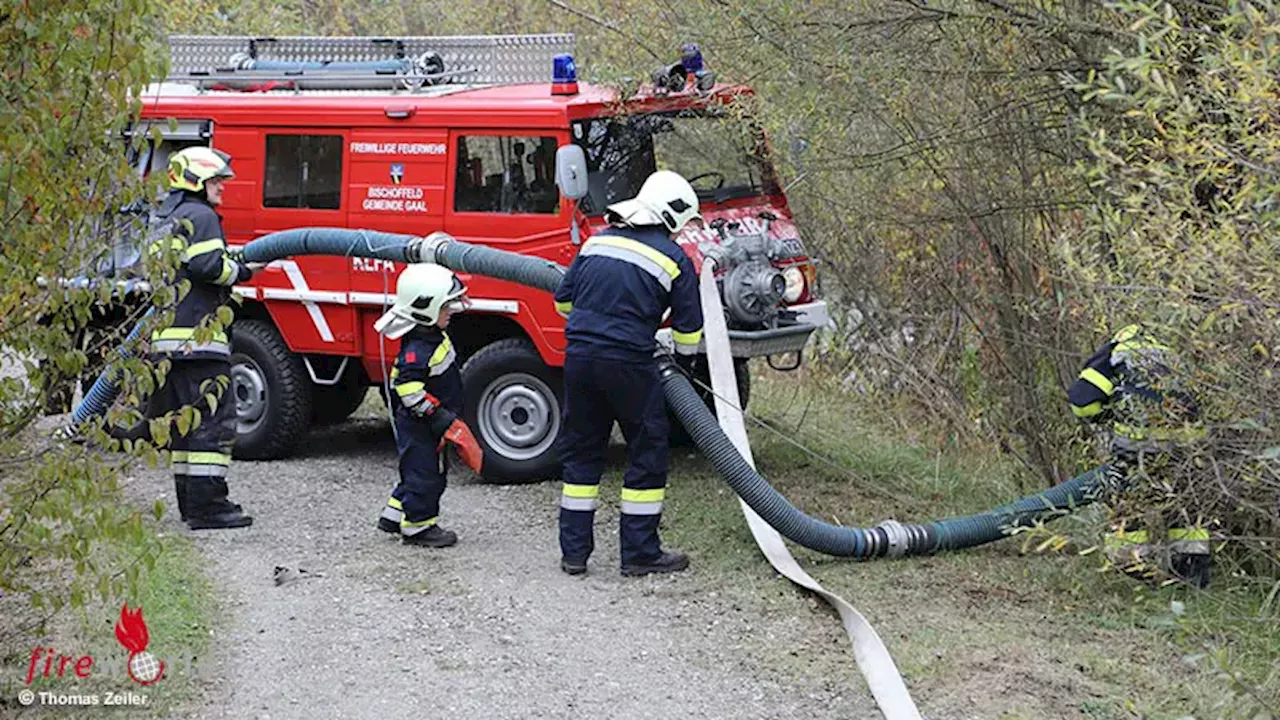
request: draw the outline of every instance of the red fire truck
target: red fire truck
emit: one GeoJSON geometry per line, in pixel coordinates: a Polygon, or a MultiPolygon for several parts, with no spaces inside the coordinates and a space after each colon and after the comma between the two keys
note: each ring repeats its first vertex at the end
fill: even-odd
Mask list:
{"type": "MultiPolygon", "coordinates": [[[[577,80],[571,34],[429,38],[172,37],[170,77],[147,89],[139,131],[161,134],[137,160],[140,172],[166,168],[168,154],[191,144],[208,144],[232,154],[236,177],[227,183],[221,212],[229,246],[238,246],[270,232],[297,227],[340,227],[422,235],[441,229],[462,240],[548,258],[567,266],[601,221],[605,205],[634,195],[647,175],[659,167],[681,172],[698,190],[708,229],[689,229],[678,239],[697,265],[713,254],[743,386],[749,357],[781,358],[794,365],[813,330],[827,323],[826,305],[814,296],[815,274],[767,156],[765,137],[729,110],[750,89],[715,82],[695,46],[654,74],[655,84],[630,98],[577,80]],[[557,180],[571,162],[586,163],[587,188],[567,194],[557,180]]],[[[383,381],[399,348],[372,331],[373,322],[391,302],[401,264],[360,258],[309,256],[277,261],[236,291],[244,300],[233,331],[233,375],[239,429],[236,456],[260,459],[285,457],[305,436],[311,424],[342,421],[383,381]]],[[[559,475],[553,444],[559,428],[565,324],[546,293],[485,277],[466,277],[474,307],[451,324],[450,333],[465,363],[466,419],[486,449],[486,478],[526,482],[559,475]]]]}

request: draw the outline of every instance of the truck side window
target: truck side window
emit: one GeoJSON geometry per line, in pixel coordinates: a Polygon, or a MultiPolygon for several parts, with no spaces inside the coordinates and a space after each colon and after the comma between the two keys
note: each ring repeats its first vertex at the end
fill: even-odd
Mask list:
{"type": "Polygon", "coordinates": [[[554,181],[556,142],[555,137],[536,137],[473,135],[458,138],[454,208],[456,212],[556,214],[559,209],[559,193],[554,181]]]}
{"type": "Polygon", "coordinates": [[[341,135],[267,135],[266,142],[263,205],[268,208],[323,209],[339,209],[341,197],[343,140],[341,135]]]}

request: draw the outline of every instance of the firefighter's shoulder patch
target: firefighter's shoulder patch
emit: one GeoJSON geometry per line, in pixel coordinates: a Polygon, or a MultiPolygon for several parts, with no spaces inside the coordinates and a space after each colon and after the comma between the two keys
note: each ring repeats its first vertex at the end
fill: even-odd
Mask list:
{"type": "Polygon", "coordinates": [[[417,356],[416,351],[410,350],[405,353],[405,361],[408,363],[413,363],[417,362],[417,356]]]}

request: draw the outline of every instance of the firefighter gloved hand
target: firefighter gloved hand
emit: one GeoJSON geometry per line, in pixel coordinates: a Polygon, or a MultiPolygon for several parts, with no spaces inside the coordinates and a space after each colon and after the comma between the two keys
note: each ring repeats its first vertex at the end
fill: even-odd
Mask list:
{"type": "Polygon", "coordinates": [[[482,451],[477,441],[468,426],[460,419],[455,419],[449,426],[442,438],[437,450],[440,451],[446,441],[452,443],[457,447],[459,455],[463,462],[477,474],[481,473],[483,457],[482,451]]]}
{"type": "MultiPolygon", "coordinates": [[[[440,405],[440,401],[433,395],[421,390],[421,398],[414,404],[408,408],[412,414],[418,417],[427,417],[432,415],[440,405]]],[[[408,399],[413,399],[411,395],[408,399]]]]}

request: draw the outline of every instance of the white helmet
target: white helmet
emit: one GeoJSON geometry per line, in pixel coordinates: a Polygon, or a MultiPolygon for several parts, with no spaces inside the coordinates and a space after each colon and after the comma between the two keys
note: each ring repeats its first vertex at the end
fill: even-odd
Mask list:
{"type": "Polygon", "coordinates": [[[610,205],[606,210],[606,220],[611,223],[619,223],[633,226],[658,225],[665,226],[670,233],[680,232],[688,222],[696,220],[700,227],[706,226],[699,212],[699,202],[696,192],[687,180],[676,172],[662,170],[650,174],[635,198],[610,205]]]}
{"type": "Polygon", "coordinates": [[[375,322],[374,329],[389,339],[399,339],[416,325],[435,325],[445,305],[463,298],[460,309],[465,309],[466,303],[464,298],[467,288],[449,269],[435,264],[420,263],[408,265],[398,278],[395,301],[391,308],[375,322]]]}

